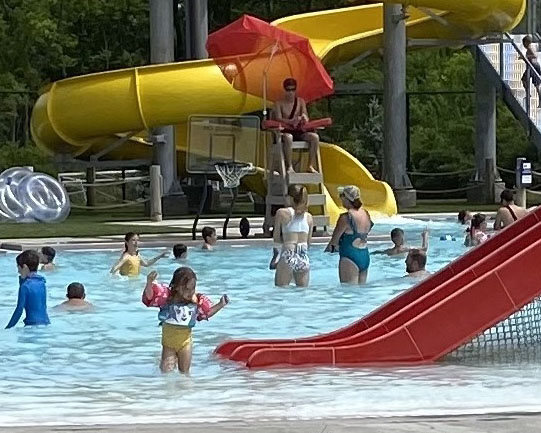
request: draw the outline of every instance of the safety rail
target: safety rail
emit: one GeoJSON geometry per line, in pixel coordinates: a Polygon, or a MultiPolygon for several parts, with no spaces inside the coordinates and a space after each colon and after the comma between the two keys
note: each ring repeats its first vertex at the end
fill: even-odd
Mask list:
{"type": "MultiPolygon", "coordinates": [[[[470,174],[472,179],[475,174],[475,168],[468,168],[470,169],[459,170],[451,172],[428,172],[408,171],[408,175],[412,177],[416,177],[429,178],[433,177],[437,178],[446,177],[452,177],[470,174]]],[[[456,193],[465,192],[478,188],[478,185],[467,185],[467,186],[455,188],[432,190],[427,190],[415,187],[417,193],[430,195],[445,194],[452,194],[456,193]]]]}
{"type": "Polygon", "coordinates": [[[425,172],[418,172],[408,171],[408,174],[412,176],[430,177],[449,176],[454,176],[464,174],[474,174],[476,170],[475,168],[471,168],[471,169],[455,171],[453,172],[439,172],[435,173],[425,172]]]}
{"type": "MultiPolygon", "coordinates": [[[[524,62],[526,66],[527,78],[528,85],[525,89],[526,93],[526,111],[529,117],[531,114],[531,99],[530,101],[531,93],[530,85],[531,73],[541,82],[541,76],[530,61],[522,52],[522,51],[513,38],[510,34],[506,32],[504,36],[508,39],[506,41],[499,43],[502,44],[506,42],[510,43],[513,47],[515,51],[524,62]]],[[[503,72],[505,68],[505,64],[500,56],[500,65],[504,64],[504,68],[500,69],[500,76],[503,77],[503,72]]],[[[502,52],[503,50],[499,51],[502,52]]]]}
{"type": "Polygon", "coordinates": [[[532,76],[541,82],[541,76],[537,71],[530,60],[526,56],[517,41],[521,40],[526,35],[512,35],[508,33],[503,33],[502,40],[498,43],[481,45],[479,48],[486,56],[499,75],[501,80],[511,89],[511,93],[522,108],[538,129],[541,128],[541,110],[531,110],[532,102],[539,104],[538,94],[531,94],[531,85],[523,86],[522,77],[526,71],[529,84],[532,76]]]}
{"type": "Polygon", "coordinates": [[[86,172],[76,172],[58,173],[58,180],[63,184],[72,200],[72,208],[84,210],[106,210],[137,206],[148,202],[150,198],[146,191],[151,181],[150,176],[145,174],[140,170],[110,170],[106,171],[97,171],[92,174],[93,182],[87,182],[88,177],[86,172]],[[135,184],[135,190],[137,197],[133,200],[127,199],[127,186],[135,184]],[[87,205],[77,204],[73,203],[73,198],[82,194],[82,199],[87,205]],[[98,196],[112,203],[102,204],[96,204],[98,196]],[[121,190],[115,190],[115,187],[121,187],[121,190]]]}
{"type": "Polygon", "coordinates": [[[144,199],[138,199],[133,201],[129,201],[124,203],[110,205],[92,206],[88,206],[71,204],[71,208],[75,209],[86,210],[109,210],[129,207],[143,204],[150,201],[150,198],[146,198],[144,199]]]}

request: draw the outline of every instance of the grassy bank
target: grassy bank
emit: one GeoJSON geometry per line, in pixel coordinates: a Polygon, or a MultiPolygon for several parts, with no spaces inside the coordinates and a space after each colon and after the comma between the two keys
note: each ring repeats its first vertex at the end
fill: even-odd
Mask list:
{"type": "MultiPolygon", "coordinates": [[[[89,237],[115,235],[120,235],[130,231],[153,234],[188,232],[191,230],[176,227],[160,226],[150,225],[133,225],[132,221],[143,221],[147,220],[142,207],[129,210],[101,212],[95,212],[74,210],[68,219],[60,224],[42,224],[38,223],[26,224],[0,223],[0,240],[19,238],[62,237],[89,237]],[[121,224],[105,224],[109,222],[117,222],[121,224]]],[[[489,212],[498,210],[498,205],[469,204],[464,200],[419,200],[416,207],[401,209],[401,213],[457,213],[462,209],[484,212],[489,212]]],[[[253,214],[250,205],[241,204],[233,216],[263,216],[253,214]]],[[[204,215],[217,218],[226,216],[223,214],[204,215]]],[[[186,215],[181,218],[193,219],[196,215],[186,215]]],[[[529,202],[529,206],[535,205],[529,202]]]]}

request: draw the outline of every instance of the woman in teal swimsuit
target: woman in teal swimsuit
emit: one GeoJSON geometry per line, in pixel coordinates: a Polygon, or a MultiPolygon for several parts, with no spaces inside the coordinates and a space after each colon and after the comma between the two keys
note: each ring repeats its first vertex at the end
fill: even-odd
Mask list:
{"type": "Polygon", "coordinates": [[[362,209],[361,197],[359,188],[355,186],[347,186],[338,189],[343,205],[348,211],[342,214],[338,220],[330,242],[325,251],[328,252],[335,252],[337,247],[340,255],[339,270],[340,282],[348,284],[363,284],[366,282],[370,261],[370,257],[367,246],[367,237],[373,225],[370,216],[366,210],[362,209]]]}

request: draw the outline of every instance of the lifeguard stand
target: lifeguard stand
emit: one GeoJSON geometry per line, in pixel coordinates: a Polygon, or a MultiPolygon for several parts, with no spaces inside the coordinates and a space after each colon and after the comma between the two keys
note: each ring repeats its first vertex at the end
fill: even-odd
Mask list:
{"type": "Polygon", "coordinates": [[[265,166],[266,183],[267,187],[265,219],[263,229],[265,233],[270,233],[270,229],[273,225],[273,207],[287,205],[288,186],[295,184],[306,185],[308,192],[308,201],[309,209],[313,216],[315,229],[325,235],[330,222],[326,207],[326,198],[323,181],[324,177],[319,147],[317,151],[316,164],[318,173],[303,172],[307,165],[307,154],[309,150],[309,143],[305,141],[293,141],[292,148],[292,160],[295,173],[288,174],[286,170],[281,135],[278,129],[268,129],[266,140],[267,144],[265,166]]]}

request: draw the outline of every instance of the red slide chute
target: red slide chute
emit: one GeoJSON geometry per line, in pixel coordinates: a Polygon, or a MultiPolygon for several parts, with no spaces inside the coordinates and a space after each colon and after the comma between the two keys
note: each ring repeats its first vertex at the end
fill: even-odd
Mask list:
{"type": "Polygon", "coordinates": [[[353,324],[334,332],[313,337],[288,340],[246,340],[225,342],[215,350],[218,355],[244,363],[249,367],[269,367],[283,365],[350,365],[373,364],[415,364],[431,362],[439,359],[485,330],[505,319],[541,294],[541,277],[535,270],[541,256],[541,208],[538,209],[458,259],[432,276],[353,324]]]}

